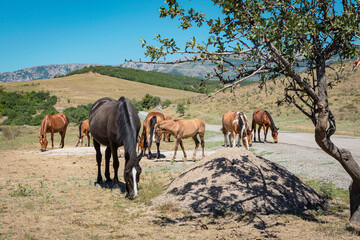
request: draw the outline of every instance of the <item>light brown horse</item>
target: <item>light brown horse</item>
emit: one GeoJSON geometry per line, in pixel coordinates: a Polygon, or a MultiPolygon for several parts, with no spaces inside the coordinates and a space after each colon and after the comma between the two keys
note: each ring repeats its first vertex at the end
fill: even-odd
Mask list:
{"type": "Polygon", "coordinates": [[[154,134],[155,124],[160,122],[164,120],[165,118],[163,114],[159,112],[150,112],[146,117],[143,123],[143,129],[140,140],[141,152],[140,154],[142,157],[146,150],[146,148],[148,149],[148,153],[147,158],[150,159],[152,158],[151,147],[153,141],[156,142],[157,150],[156,158],[159,159],[160,157],[160,152],[159,148],[161,139],[156,139],[154,138],[154,134]]]}
{"type": "Polygon", "coordinates": [[[77,143],[75,147],[77,147],[79,144],[80,143],[82,148],[83,143],[83,139],[84,135],[86,135],[88,140],[88,143],[87,145],[89,148],[90,144],[90,133],[89,120],[85,120],[81,122],[79,126],[79,134],[77,143]]]}
{"type": "Polygon", "coordinates": [[[39,136],[41,147],[41,151],[45,151],[47,147],[48,143],[47,139],[46,138],[46,133],[51,133],[51,139],[52,147],[54,147],[53,141],[54,135],[54,133],[59,133],[61,136],[61,140],[60,147],[63,148],[64,146],[64,141],[67,127],[69,123],[68,117],[64,114],[63,113],[59,113],[54,115],[49,115],[49,114],[45,116],[41,124],[40,136],[39,136]]]}
{"type": "Polygon", "coordinates": [[[199,142],[197,138],[199,134],[202,148],[202,157],[205,158],[204,151],[204,144],[205,124],[202,120],[198,119],[192,119],[186,120],[174,119],[172,120],[165,120],[161,122],[156,124],[155,131],[156,139],[160,139],[162,134],[166,131],[175,137],[176,141],[174,152],[173,161],[176,157],[177,150],[179,143],[181,147],[184,154],[184,158],[186,161],[187,157],[183,144],[182,139],[186,139],[192,137],[195,143],[195,150],[193,155],[193,159],[195,159],[198,146],[199,146],[199,142]]]}
{"type": "Polygon", "coordinates": [[[267,111],[259,110],[255,110],[253,114],[252,125],[252,129],[254,132],[254,142],[256,142],[256,124],[260,125],[259,126],[258,131],[258,138],[260,142],[260,130],[262,126],[264,129],[264,141],[266,141],[268,129],[271,128],[273,138],[275,143],[279,142],[278,141],[278,132],[279,128],[276,127],[274,122],[271,116],[267,111]]]}
{"type": "Polygon", "coordinates": [[[360,56],[355,62],[353,66],[352,71],[356,69],[355,68],[359,65],[360,65],[360,56]]]}
{"type": "Polygon", "coordinates": [[[236,135],[238,135],[238,142],[237,146],[238,146],[242,145],[240,143],[242,139],[243,144],[248,151],[249,148],[252,144],[252,131],[250,130],[247,118],[245,114],[241,112],[228,111],[223,115],[222,122],[222,129],[221,129],[224,135],[224,146],[227,147],[227,136],[229,132],[229,139],[230,147],[235,147],[236,135]],[[233,143],[231,143],[231,138],[233,138],[233,143]]]}
{"type": "MultiPolygon", "coordinates": [[[[166,132],[164,134],[163,141],[166,142],[170,142],[171,136],[171,134],[166,132]]],[[[165,120],[171,120],[174,119],[170,116],[165,116],[165,120]]]]}

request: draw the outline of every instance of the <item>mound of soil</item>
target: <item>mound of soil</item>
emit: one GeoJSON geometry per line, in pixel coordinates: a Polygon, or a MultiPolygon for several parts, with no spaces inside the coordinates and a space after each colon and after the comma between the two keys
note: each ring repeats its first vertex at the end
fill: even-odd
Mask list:
{"type": "Polygon", "coordinates": [[[277,213],[284,212],[302,212],[311,209],[319,209],[324,205],[325,201],[323,197],[316,193],[313,189],[303,182],[297,177],[279,165],[245,150],[234,148],[226,148],[219,151],[198,162],[197,164],[184,172],[174,179],[169,185],[167,190],[162,197],[163,200],[175,202],[178,206],[192,211],[198,213],[214,213],[218,211],[255,212],[277,213]]]}

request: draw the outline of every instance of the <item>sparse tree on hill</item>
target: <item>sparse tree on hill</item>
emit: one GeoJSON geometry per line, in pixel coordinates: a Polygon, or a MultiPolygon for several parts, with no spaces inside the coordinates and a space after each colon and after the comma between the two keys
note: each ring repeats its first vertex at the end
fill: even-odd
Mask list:
{"type": "Polygon", "coordinates": [[[180,49],[173,38],[166,38],[156,35],[160,46],[152,46],[142,39],[143,45],[146,49],[146,55],[150,57],[152,61],[156,61],[169,54],[193,54],[193,57],[188,57],[174,62],[159,62],[167,64],[196,61],[211,61],[218,65],[203,81],[204,85],[209,78],[217,77],[223,84],[223,88],[219,91],[226,89],[232,89],[240,82],[252,76],[259,75],[261,86],[266,86],[267,81],[274,80],[279,76],[285,76],[281,82],[284,86],[284,93],[278,104],[284,103],[291,104],[310,119],[315,127],[315,139],[318,145],[328,154],[338,160],[351,177],[353,181],[350,187],[350,207],[351,213],[350,222],[356,225],[360,225],[360,168],[349,151],[345,149],[340,149],[331,141],[331,137],[336,131],[335,117],[330,110],[327,91],[342,79],[343,65],[343,60],[354,57],[359,54],[359,48],[356,42],[360,35],[360,0],[350,1],[344,0],[340,1],[328,0],[311,1],[307,0],[254,0],[250,1],[232,0],[211,0],[222,12],[219,18],[211,19],[201,12],[190,9],[186,10],[180,6],[176,0],[165,0],[166,6],[160,8],[160,17],[168,17],[180,19],[180,28],[185,29],[197,27],[209,27],[209,37],[207,41],[199,43],[194,36],[180,49]],[[336,78],[328,79],[325,74],[330,69],[336,72],[336,78]],[[229,69],[236,73],[233,78],[223,76],[229,69]],[[334,60],[339,62],[336,68],[329,64],[334,60]],[[297,70],[301,67],[306,72],[300,75],[297,70]]]}

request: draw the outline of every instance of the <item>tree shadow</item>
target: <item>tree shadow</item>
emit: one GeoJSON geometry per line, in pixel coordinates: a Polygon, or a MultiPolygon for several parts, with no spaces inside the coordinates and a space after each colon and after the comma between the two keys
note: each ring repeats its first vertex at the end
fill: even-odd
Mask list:
{"type": "Polygon", "coordinates": [[[212,213],[215,217],[223,215],[227,212],[236,212],[240,213],[250,211],[256,213],[289,213],[304,216],[304,220],[317,221],[317,220],[304,212],[310,210],[316,210],[324,208],[326,200],[298,178],[281,166],[266,159],[259,157],[264,163],[260,166],[250,160],[248,156],[240,156],[230,160],[223,157],[213,159],[202,164],[189,169],[181,174],[174,180],[181,181],[182,178],[201,168],[203,172],[210,172],[211,176],[197,176],[194,181],[188,182],[181,187],[177,187],[171,188],[172,181],[169,185],[168,193],[176,196],[179,201],[188,201],[190,209],[196,213],[212,213]],[[225,175],[231,180],[225,184],[219,185],[215,180],[225,175]],[[237,193],[241,193],[241,198],[237,193]]]}

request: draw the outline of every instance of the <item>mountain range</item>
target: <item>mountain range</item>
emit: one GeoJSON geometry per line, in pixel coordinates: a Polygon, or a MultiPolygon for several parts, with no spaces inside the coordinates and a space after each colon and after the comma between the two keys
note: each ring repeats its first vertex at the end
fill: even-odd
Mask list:
{"type": "Polygon", "coordinates": [[[72,64],[55,64],[39,66],[32,67],[26,68],[11,72],[6,72],[0,73],[0,82],[11,82],[26,81],[42,79],[49,79],[58,76],[65,75],[70,72],[87,67],[91,65],[99,65],[97,64],[91,64],[89,63],[85,64],[81,64],[76,63],[72,64]]]}

